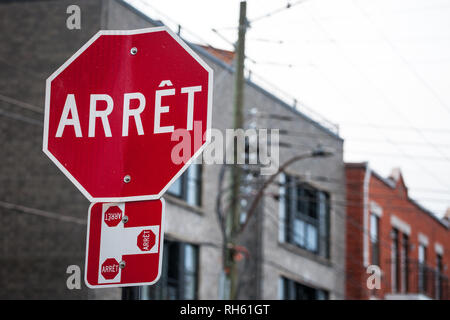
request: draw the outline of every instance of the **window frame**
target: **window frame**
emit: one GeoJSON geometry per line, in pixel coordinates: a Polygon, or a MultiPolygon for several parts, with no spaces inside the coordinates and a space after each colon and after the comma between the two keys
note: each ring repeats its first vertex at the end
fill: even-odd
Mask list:
{"type": "Polygon", "coordinates": [[[288,278],[282,275],[279,282],[280,286],[281,284],[279,300],[329,300],[329,291],[322,289],[312,287],[288,278]]]}
{"type": "Polygon", "coordinates": [[[372,212],[370,214],[370,230],[371,252],[371,264],[374,265],[380,266],[380,217],[376,214],[372,212]],[[374,221],[376,223],[375,238],[373,235],[374,226],[373,225],[374,221]]]}
{"type": "Polygon", "coordinates": [[[418,291],[422,293],[426,293],[427,291],[427,245],[423,244],[424,243],[419,243],[418,248],[418,278],[419,276],[418,283],[418,291]],[[421,249],[423,249],[423,254],[421,253],[421,249]]]}
{"type": "Polygon", "coordinates": [[[401,272],[400,249],[399,242],[400,236],[400,232],[397,228],[392,228],[392,238],[391,257],[392,261],[391,266],[391,278],[392,292],[401,292],[401,272]]]}
{"type": "Polygon", "coordinates": [[[331,213],[330,196],[328,192],[315,187],[287,174],[283,174],[280,180],[281,184],[280,188],[280,223],[279,227],[284,229],[280,234],[279,240],[296,246],[326,259],[330,259],[330,217],[331,213]],[[301,230],[300,236],[296,231],[298,225],[301,230]],[[314,208],[314,212],[311,212],[311,208],[314,208]],[[311,232],[315,233],[311,237],[311,232]]]}
{"type": "Polygon", "coordinates": [[[146,286],[146,297],[140,297],[145,299],[162,300],[170,300],[174,299],[179,300],[194,300],[198,299],[199,279],[199,271],[200,247],[197,245],[185,242],[166,240],[164,242],[164,250],[162,271],[160,279],[154,286],[146,286]],[[186,248],[189,247],[193,249],[194,258],[194,271],[185,271],[186,257],[186,248]],[[194,289],[192,294],[188,297],[186,290],[186,285],[185,281],[188,276],[193,278],[193,283],[194,289]],[[170,257],[174,257],[175,255],[177,258],[176,262],[169,261],[170,257]],[[169,275],[170,271],[175,272],[175,275],[169,275]]]}
{"type": "Polygon", "coordinates": [[[186,170],[167,190],[167,193],[172,196],[184,201],[191,206],[200,207],[202,206],[203,176],[203,164],[192,163],[186,170]],[[191,181],[194,181],[195,189],[195,200],[193,204],[189,199],[190,195],[193,191],[190,186],[191,181]],[[180,193],[173,192],[171,189],[176,183],[180,183],[180,193]],[[196,170],[196,174],[193,178],[192,175],[193,170],[196,170]]]}

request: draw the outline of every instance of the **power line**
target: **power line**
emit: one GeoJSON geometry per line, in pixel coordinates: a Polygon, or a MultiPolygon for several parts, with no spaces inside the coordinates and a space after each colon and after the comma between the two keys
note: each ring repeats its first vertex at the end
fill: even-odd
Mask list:
{"type": "Polygon", "coordinates": [[[268,43],[273,44],[282,44],[285,42],[282,40],[278,40],[262,38],[250,38],[252,37],[246,39],[249,41],[252,41],[268,43]]]}
{"type": "MultiPolygon", "coordinates": [[[[384,95],[362,71],[345,55],[340,47],[336,41],[333,41],[334,46],[340,50],[342,56],[346,59],[348,64],[352,66],[355,70],[359,72],[362,77],[369,83],[370,83],[372,87],[376,89],[380,96],[384,98],[385,103],[386,103],[395,109],[395,107],[390,102],[384,95]]],[[[448,187],[447,183],[443,182],[440,177],[436,176],[432,171],[428,170],[429,169],[421,164],[421,163],[414,160],[417,165],[422,168],[422,170],[432,177],[437,181],[444,186],[448,187]]],[[[328,31],[322,25],[311,13],[308,15],[312,22],[316,24],[328,38],[332,38],[328,31]]],[[[390,138],[384,135],[384,132],[380,131],[383,137],[385,137],[386,141],[396,147],[400,152],[404,154],[403,150],[399,146],[392,142],[390,138]]],[[[356,109],[360,111],[360,109],[356,109]]]]}
{"type": "Polygon", "coordinates": [[[19,121],[25,122],[26,123],[43,127],[43,125],[42,121],[41,121],[31,118],[15,113],[6,111],[0,109],[0,116],[6,117],[12,119],[19,121]]]}
{"type": "Polygon", "coordinates": [[[371,127],[377,129],[393,130],[408,131],[416,130],[417,129],[423,131],[428,131],[430,132],[450,134],[450,129],[442,128],[416,128],[405,126],[400,126],[386,125],[380,124],[366,123],[344,122],[346,121],[342,122],[342,123],[348,126],[367,127],[371,127]]]}
{"type": "MultiPolygon", "coordinates": [[[[361,223],[353,217],[349,215],[347,209],[350,208],[361,209],[362,211],[365,207],[365,205],[359,201],[335,200],[328,200],[329,204],[336,206],[331,212],[335,213],[335,216],[345,221],[349,221],[354,226],[355,226],[367,236],[371,239],[373,238],[370,234],[370,229],[365,229],[361,223]],[[343,209],[343,213],[341,210],[336,210],[336,207],[343,209]]],[[[410,209],[396,206],[392,206],[390,200],[387,201],[388,206],[383,206],[384,209],[391,210],[402,210],[402,212],[412,212],[418,214],[420,213],[414,209],[414,211],[410,209]]],[[[279,208],[275,208],[271,207],[273,208],[269,208],[270,212],[279,223],[279,217],[274,215],[273,212],[279,211],[279,208]]],[[[390,238],[385,242],[386,248],[390,249],[390,238]]],[[[311,200],[306,197],[300,197],[300,199],[305,200],[311,200]]],[[[378,238],[381,242],[382,238],[380,235],[378,238]]],[[[278,202],[279,200],[273,199],[278,202]]],[[[447,252],[450,249],[446,249],[447,252]]],[[[269,201],[265,203],[270,203],[269,201]]]]}
{"type": "Polygon", "coordinates": [[[0,206],[6,209],[13,211],[17,211],[28,214],[50,219],[59,220],[65,222],[73,223],[82,225],[86,225],[86,221],[84,219],[80,219],[75,217],[47,211],[43,210],[12,203],[3,201],[0,201],[0,206]]]}
{"type": "Polygon", "coordinates": [[[300,0],[293,3],[292,4],[289,0],[286,5],[282,7],[271,11],[265,14],[259,16],[252,19],[249,19],[250,24],[261,20],[267,18],[271,17],[279,13],[292,8],[298,5],[307,1],[308,0],[300,0]]]}
{"type": "MultiPolygon", "coordinates": [[[[314,137],[321,139],[328,139],[326,140],[332,139],[331,137],[305,131],[292,130],[288,130],[280,129],[280,135],[285,136],[288,138],[293,137],[291,138],[300,139],[314,137]]],[[[345,141],[356,142],[374,142],[384,143],[387,142],[383,139],[377,139],[368,137],[350,136],[344,138],[345,141]]],[[[424,142],[401,140],[392,140],[397,144],[416,146],[429,146],[429,144],[424,142]]],[[[450,148],[450,144],[435,144],[438,146],[445,148],[450,148]]]]}
{"type": "MultiPolygon", "coordinates": [[[[429,161],[448,162],[447,160],[440,157],[422,155],[410,154],[403,152],[399,154],[395,153],[380,152],[376,152],[369,150],[347,149],[346,152],[367,155],[372,155],[380,157],[395,157],[411,159],[421,159],[429,161]]],[[[296,148],[311,148],[311,145],[302,144],[294,143],[285,143],[279,147],[296,148]]],[[[330,145],[322,145],[322,147],[329,148],[334,148],[330,145]]]]}
{"type": "Polygon", "coordinates": [[[375,24],[373,20],[367,12],[353,0],[352,3],[362,14],[371,24],[374,28],[388,45],[391,49],[400,59],[411,71],[412,73],[422,84],[435,98],[444,109],[450,114],[450,109],[447,105],[428,82],[424,79],[405,57],[401,54],[397,48],[393,43],[379,27],[375,24]]]}
{"type": "Polygon", "coordinates": [[[7,103],[12,104],[31,111],[42,114],[44,113],[43,109],[28,103],[21,101],[18,100],[11,97],[0,94],[0,101],[3,101],[7,103]]]}

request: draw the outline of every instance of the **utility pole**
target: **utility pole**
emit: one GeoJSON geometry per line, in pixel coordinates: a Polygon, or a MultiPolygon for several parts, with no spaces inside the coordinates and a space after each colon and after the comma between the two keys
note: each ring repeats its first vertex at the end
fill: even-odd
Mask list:
{"type": "MultiPolygon", "coordinates": [[[[227,221],[227,228],[229,243],[225,244],[226,248],[225,260],[226,271],[228,271],[229,281],[229,299],[237,299],[238,277],[238,273],[237,264],[234,257],[237,236],[240,228],[240,215],[241,211],[240,204],[241,168],[238,161],[242,156],[237,149],[236,141],[233,142],[234,150],[234,164],[231,170],[231,200],[230,212],[227,221]]],[[[233,123],[234,129],[242,129],[244,124],[243,111],[244,85],[245,40],[247,24],[246,13],[246,0],[240,3],[240,9],[238,35],[238,40],[236,48],[234,95],[233,100],[233,123]]]]}

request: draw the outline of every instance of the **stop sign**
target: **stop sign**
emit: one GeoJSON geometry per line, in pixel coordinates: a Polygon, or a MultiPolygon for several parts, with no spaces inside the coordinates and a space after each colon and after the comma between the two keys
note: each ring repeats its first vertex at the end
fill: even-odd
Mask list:
{"type": "Polygon", "coordinates": [[[105,279],[110,280],[115,278],[119,272],[119,263],[113,258],[112,258],[105,260],[105,261],[101,266],[101,274],[105,279]]]}
{"type": "Polygon", "coordinates": [[[111,227],[117,226],[121,221],[122,219],[122,210],[117,206],[112,206],[108,208],[109,209],[105,212],[104,219],[106,224],[111,227]]]}
{"type": "Polygon", "coordinates": [[[165,27],[127,31],[100,31],[47,79],[46,90],[43,150],[59,168],[91,202],[117,202],[158,199],[172,183],[203,150],[210,138],[213,74],[212,69],[189,47],[177,36],[165,27]]]}
{"type": "Polygon", "coordinates": [[[153,247],[155,244],[155,238],[156,240],[155,234],[151,231],[153,230],[143,230],[139,235],[137,238],[137,246],[143,251],[150,251],[153,247]]]}

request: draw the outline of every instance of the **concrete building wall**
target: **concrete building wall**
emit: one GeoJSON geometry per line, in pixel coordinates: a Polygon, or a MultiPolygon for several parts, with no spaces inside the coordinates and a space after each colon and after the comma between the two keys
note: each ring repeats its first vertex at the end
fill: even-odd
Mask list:
{"type": "MultiPolygon", "coordinates": [[[[330,228],[330,259],[324,259],[290,244],[280,242],[278,235],[281,226],[279,219],[280,214],[278,202],[271,197],[266,197],[264,201],[263,228],[263,285],[261,296],[267,299],[278,299],[278,283],[281,276],[285,276],[304,284],[329,291],[330,298],[343,299],[343,295],[345,276],[345,194],[342,187],[345,182],[343,166],[343,142],[307,120],[297,113],[276,101],[271,101],[263,94],[254,89],[248,90],[246,104],[256,106],[264,113],[281,115],[291,117],[294,121],[283,121],[269,120],[262,124],[262,127],[273,128],[281,128],[298,134],[293,135],[281,136],[280,140],[293,146],[289,148],[281,148],[280,155],[280,165],[295,156],[307,153],[316,148],[318,144],[333,150],[334,156],[325,158],[313,158],[301,160],[293,164],[285,171],[289,174],[303,176],[302,180],[319,189],[328,192],[331,197],[330,228]],[[250,97],[254,97],[258,100],[253,102],[250,97]]],[[[278,186],[272,186],[268,193],[279,193],[278,186]]]]}
{"type": "MultiPolygon", "coordinates": [[[[7,299],[36,298],[86,299],[96,297],[94,293],[83,286],[83,290],[68,290],[66,286],[66,270],[69,265],[79,265],[83,271],[88,202],[42,152],[42,133],[45,86],[45,79],[90,38],[100,27],[99,18],[101,6],[100,2],[86,0],[82,1],[23,1],[0,3],[0,95],[0,145],[3,154],[0,158],[0,206],[2,223],[0,227],[0,259],[3,266],[0,270],[0,298],[7,299]],[[82,31],[66,29],[66,9],[71,4],[78,4],[83,12],[82,31]]],[[[105,297],[119,297],[115,294],[102,292],[105,297]]]]}
{"type": "MultiPolygon", "coordinates": [[[[82,284],[82,290],[67,290],[66,285],[66,269],[68,265],[80,265],[83,273],[88,202],[41,151],[45,79],[100,29],[130,29],[154,26],[157,22],[148,19],[128,5],[116,0],[90,1],[60,1],[1,2],[0,19],[2,25],[0,39],[5,45],[0,46],[0,95],[0,111],[1,145],[5,155],[0,158],[0,212],[3,223],[0,227],[3,269],[0,280],[0,298],[120,298],[120,289],[89,290],[82,284]],[[81,30],[67,30],[66,25],[66,8],[71,4],[79,5],[82,13],[81,30]]],[[[265,119],[258,122],[258,128],[286,128],[298,134],[282,138],[284,142],[292,143],[293,147],[280,152],[282,163],[294,155],[309,151],[319,143],[330,147],[335,151],[332,158],[303,160],[290,167],[289,172],[309,177],[310,183],[329,192],[333,200],[331,212],[331,256],[329,260],[321,259],[301,249],[278,242],[278,203],[269,197],[264,199],[264,207],[250,225],[249,233],[257,232],[260,240],[251,242],[252,261],[241,276],[245,284],[241,298],[278,299],[279,276],[284,275],[300,282],[328,290],[332,298],[343,298],[345,276],[343,272],[345,257],[345,214],[344,171],[342,157],[343,141],[266,91],[249,82],[246,86],[245,101],[246,112],[255,107],[262,113],[272,113],[290,116],[293,120],[288,122],[265,119]],[[315,176],[329,177],[328,182],[318,180],[315,176]]],[[[194,207],[170,195],[166,195],[166,238],[197,244],[200,248],[200,265],[198,299],[220,299],[219,290],[221,267],[221,236],[214,209],[217,192],[219,165],[203,165],[202,202],[201,207],[194,207]]],[[[213,127],[223,131],[232,125],[232,99],[233,77],[232,69],[200,48],[194,48],[214,70],[213,127]]]]}

